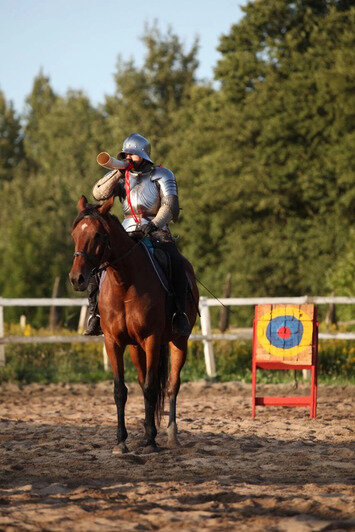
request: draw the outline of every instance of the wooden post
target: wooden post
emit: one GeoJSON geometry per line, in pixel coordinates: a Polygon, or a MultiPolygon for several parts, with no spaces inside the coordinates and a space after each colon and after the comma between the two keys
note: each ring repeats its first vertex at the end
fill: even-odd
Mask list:
{"type": "MultiPolygon", "coordinates": [[[[219,324],[219,328],[221,332],[225,332],[227,329],[229,325],[230,311],[230,307],[228,306],[222,306],[220,312],[219,324]]],[[[223,298],[230,298],[231,292],[231,273],[228,273],[227,275],[225,288],[223,294],[223,298]]]]}
{"type": "Polygon", "coordinates": [[[104,343],[103,348],[103,361],[104,371],[108,372],[110,368],[109,360],[108,357],[106,349],[104,343]]]}
{"type": "MultiPolygon", "coordinates": [[[[205,362],[207,375],[212,378],[216,377],[215,361],[214,356],[212,341],[208,338],[203,339],[204,351],[205,362]]],[[[207,336],[211,336],[211,327],[209,307],[205,297],[201,297],[200,300],[201,326],[202,335],[207,336]]]]}
{"type": "Polygon", "coordinates": [[[306,369],[302,369],[302,379],[305,380],[310,380],[311,378],[311,370],[306,369]]]}
{"type": "MultiPolygon", "coordinates": [[[[4,338],[4,318],[3,307],[1,304],[1,297],[0,300],[0,338],[4,338]]],[[[5,345],[0,345],[0,367],[4,367],[5,365],[5,345]]]]}
{"type": "MultiPolygon", "coordinates": [[[[49,321],[49,329],[52,331],[59,327],[59,320],[60,312],[58,307],[56,306],[51,306],[50,310],[49,321]]],[[[59,297],[60,287],[60,278],[61,277],[57,276],[54,282],[52,294],[52,298],[57,298],[59,297]]]]}
{"type": "Polygon", "coordinates": [[[83,305],[81,308],[78,326],[77,332],[80,334],[82,334],[84,330],[86,321],[88,305],[83,305]]]}
{"type": "Polygon", "coordinates": [[[256,324],[256,320],[254,317],[253,324],[253,336],[252,357],[252,418],[255,418],[255,411],[256,403],[255,405],[256,391],[256,370],[257,372],[256,363],[256,329],[255,331],[256,324]]]}

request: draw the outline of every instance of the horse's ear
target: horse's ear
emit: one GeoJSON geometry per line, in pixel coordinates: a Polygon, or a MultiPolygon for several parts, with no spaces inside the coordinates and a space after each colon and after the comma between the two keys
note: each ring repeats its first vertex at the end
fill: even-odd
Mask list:
{"type": "Polygon", "coordinates": [[[86,207],[88,202],[86,197],[83,194],[79,200],[77,205],[79,213],[83,211],[86,207]]]}
{"type": "Polygon", "coordinates": [[[104,204],[98,208],[98,211],[103,215],[107,214],[111,209],[113,207],[114,201],[114,196],[112,196],[107,200],[106,200],[104,204]]]}

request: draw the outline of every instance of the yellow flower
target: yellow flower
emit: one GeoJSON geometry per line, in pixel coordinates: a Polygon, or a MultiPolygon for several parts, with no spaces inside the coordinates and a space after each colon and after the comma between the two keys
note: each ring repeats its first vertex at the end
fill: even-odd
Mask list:
{"type": "Polygon", "coordinates": [[[27,324],[24,330],[24,336],[31,336],[32,330],[31,326],[29,325],[31,324],[27,324]]]}

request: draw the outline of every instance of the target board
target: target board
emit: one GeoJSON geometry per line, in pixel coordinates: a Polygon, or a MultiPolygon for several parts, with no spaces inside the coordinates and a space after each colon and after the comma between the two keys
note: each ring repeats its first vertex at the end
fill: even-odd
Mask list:
{"type": "Polygon", "coordinates": [[[311,419],[316,417],[317,386],[318,325],[317,318],[317,308],[310,304],[299,305],[289,304],[264,304],[255,307],[255,318],[253,324],[253,348],[252,371],[252,417],[255,417],[255,406],[309,406],[311,419]],[[306,369],[311,371],[311,388],[309,396],[282,397],[274,397],[256,396],[256,381],[257,369],[306,369]]]}
{"type": "Polygon", "coordinates": [[[256,308],[256,361],[267,361],[282,362],[295,365],[308,365],[312,364],[312,350],[314,319],[314,305],[286,305],[282,304],[270,305],[258,305],[256,308]]]}

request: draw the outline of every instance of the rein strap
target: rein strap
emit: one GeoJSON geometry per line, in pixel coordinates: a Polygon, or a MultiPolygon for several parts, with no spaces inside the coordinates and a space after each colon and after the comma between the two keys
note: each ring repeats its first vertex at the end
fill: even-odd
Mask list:
{"type": "Polygon", "coordinates": [[[123,255],[119,257],[113,261],[107,261],[101,266],[97,268],[97,267],[92,270],[90,276],[92,276],[102,272],[102,271],[107,269],[109,267],[114,267],[113,265],[118,262],[122,260],[131,254],[141,242],[139,241],[129,250],[123,255]]]}

